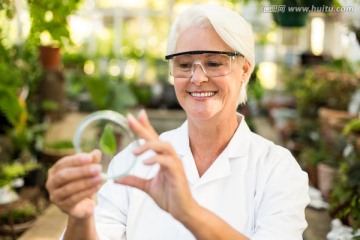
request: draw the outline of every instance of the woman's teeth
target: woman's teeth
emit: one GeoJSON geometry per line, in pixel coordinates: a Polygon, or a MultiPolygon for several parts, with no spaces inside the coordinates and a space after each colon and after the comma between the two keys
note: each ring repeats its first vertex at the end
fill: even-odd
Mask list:
{"type": "Polygon", "coordinates": [[[215,95],[215,92],[200,92],[202,93],[198,92],[191,92],[191,94],[190,92],[191,96],[196,97],[209,97],[215,95]]]}

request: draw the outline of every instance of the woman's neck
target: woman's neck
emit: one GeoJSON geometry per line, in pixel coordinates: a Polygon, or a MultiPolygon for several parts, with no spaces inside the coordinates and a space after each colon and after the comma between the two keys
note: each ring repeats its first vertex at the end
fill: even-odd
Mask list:
{"type": "Polygon", "coordinates": [[[188,119],[189,127],[189,136],[190,146],[200,178],[202,176],[217,158],[223,151],[225,149],[236,130],[239,124],[240,119],[238,120],[237,114],[235,114],[229,118],[219,119],[214,118],[213,120],[199,121],[192,119],[188,119]]]}

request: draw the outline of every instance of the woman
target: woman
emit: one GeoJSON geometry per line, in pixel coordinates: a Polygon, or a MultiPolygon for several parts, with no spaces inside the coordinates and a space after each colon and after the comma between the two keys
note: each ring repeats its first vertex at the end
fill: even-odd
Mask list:
{"type": "MultiPolygon", "coordinates": [[[[108,182],[103,185],[98,193],[98,203],[95,210],[94,195],[101,183],[99,161],[101,153],[96,150],[89,154],[79,154],[61,159],[50,169],[47,184],[51,200],[70,217],[63,239],[207,239],[257,239],[272,239],[281,240],[302,239],[302,233],[306,226],[304,210],[309,200],[307,193],[308,187],[307,175],[303,172],[289,151],[251,132],[246,124],[244,117],[236,112],[238,104],[246,103],[246,86],[254,66],[254,40],[251,28],[243,18],[233,11],[214,5],[205,4],[193,7],[183,13],[174,23],[170,33],[166,57],[169,61],[171,74],[174,78],[174,86],[179,103],[186,112],[187,120],[180,128],[164,133],[159,137],[152,127],[144,110],[136,117],[128,115],[128,125],[145,143],[133,151],[140,158],[131,175],[118,180],[114,183],[108,182]]],[[[132,153],[130,149],[126,149],[116,156],[109,167],[109,172],[119,167],[132,153]]]]}

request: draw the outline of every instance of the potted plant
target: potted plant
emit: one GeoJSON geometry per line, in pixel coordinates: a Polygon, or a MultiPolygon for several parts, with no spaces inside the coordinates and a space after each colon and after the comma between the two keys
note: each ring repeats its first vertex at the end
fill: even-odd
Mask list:
{"type": "Polygon", "coordinates": [[[343,151],[345,147],[346,143],[346,139],[342,136],[338,136],[336,142],[329,148],[324,144],[325,148],[324,149],[326,154],[326,158],[322,162],[318,163],[317,167],[318,177],[318,186],[320,191],[326,200],[328,199],[331,193],[334,184],[334,180],[336,179],[338,172],[339,167],[343,160],[343,151]]]}
{"type": "Polygon", "coordinates": [[[285,0],[279,1],[275,0],[271,0],[270,2],[273,6],[277,6],[277,11],[272,11],[274,21],[278,26],[285,27],[301,27],[305,26],[307,21],[308,15],[308,11],[291,11],[288,9],[295,7],[307,7],[308,5],[305,1],[291,0],[285,0]],[[284,6],[283,10],[280,9],[281,6],[284,6]]]}
{"type": "Polygon", "coordinates": [[[313,145],[305,146],[304,147],[300,153],[299,156],[300,161],[305,164],[305,167],[307,172],[309,176],[309,180],[312,185],[317,188],[319,187],[318,175],[317,168],[320,163],[325,162],[327,158],[327,154],[325,150],[323,145],[320,140],[313,142],[313,145]]]}
{"type": "Polygon", "coordinates": [[[35,0],[30,0],[29,5],[30,15],[32,23],[30,34],[30,38],[40,46],[40,58],[45,69],[59,69],[60,65],[60,47],[71,43],[70,35],[68,30],[67,17],[73,13],[78,7],[80,0],[57,1],[35,0]],[[47,35],[47,43],[40,39],[47,35]]]}
{"type": "Polygon", "coordinates": [[[350,150],[345,155],[345,161],[341,164],[338,177],[331,194],[329,200],[330,208],[329,208],[331,215],[340,219],[346,224],[350,226],[354,229],[360,228],[360,164],[360,155],[359,153],[360,149],[356,149],[354,145],[350,145],[350,150]]]}
{"type": "Polygon", "coordinates": [[[42,114],[52,122],[59,120],[64,116],[66,110],[65,87],[65,78],[62,71],[61,55],[61,51],[66,46],[70,46],[72,43],[69,32],[67,20],[68,16],[77,10],[80,0],[57,1],[35,0],[31,0],[28,5],[30,14],[31,24],[30,34],[27,41],[32,45],[32,47],[37,49],[40,62],[43,70],[38,89],[38,103],[41,108],[42,114]]]}
{"type": "Polygon", "coordinates": [[[36,208],[34,204],[28,201],[23,201],[22,203],[17,205],[11,209],[4,212],[0,217],[0,232],[7,235],[11,235],[14,239],[29,228],[35,223],[38,214],[36,208]]]}
{"type": "Polygon", "coordinates": [[[72,143],[71,140],[57,140],[55,141],[49,142],[45,142],[44,141],[43,146],[40,150],[41,156],[40,155],[40,160],[45,163],[49,163],[52,164],[54,163],[61,158],[68,155],[74,154],[74,148],[72,143]]]}
{"type": "Polygon", "coordinates": [[[356,118],[348,122],[345,126],[342,132],[344,134],[342,135],[348,136],[349,139],[355,143],[356,148],[360,149],[360,118],[356,118]]]}
{"type": "Polygon", "coordinates": [[[17,163],[12,163],[14,164],[4,164],[1,166],[0,173],[0,203],[2,204],[6,204],[17,200],[18,196],[14,190],[13,185],[13,181],[22,176],[25,174],[25,170],[23,166],[21,164],[17,163]]]}

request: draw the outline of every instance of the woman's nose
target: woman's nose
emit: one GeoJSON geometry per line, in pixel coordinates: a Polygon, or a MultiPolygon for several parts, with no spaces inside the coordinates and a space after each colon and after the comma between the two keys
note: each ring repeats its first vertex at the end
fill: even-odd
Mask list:
{"type": "Polygon", "coordinates": [[[207,74],[205,69],[199,61],[195,61],[193,65],[193,69],[191,78],[191,82],[195,84],[195,85],[199,85],[203,82],[208,81],[208,79],[207,74]]]}

